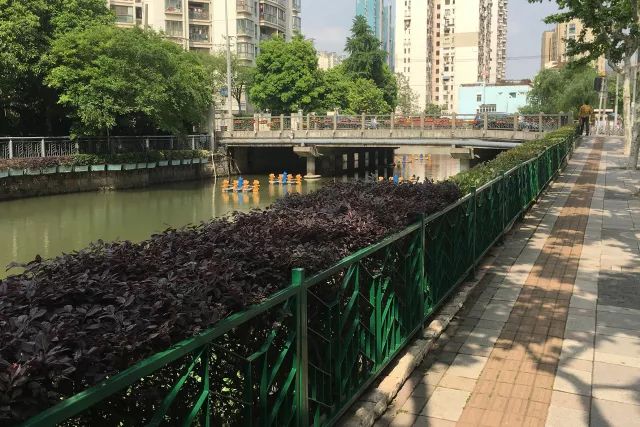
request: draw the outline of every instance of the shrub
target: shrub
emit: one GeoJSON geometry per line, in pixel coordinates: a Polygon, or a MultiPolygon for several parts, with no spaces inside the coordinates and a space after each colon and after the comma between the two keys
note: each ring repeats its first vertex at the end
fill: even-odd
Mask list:
{"type": "Polygon", "coordinates": [[[109,243],[98,242],[85,249],[50,260],[37,259],[26,266],[25,272],[0,282],[0,419],[24,419],[167,347],[204,330],[230,314],[261,301],[289,284],[292,267],[304,266],[311,275],[325,269],[344,257],[383,238],[415,221],[418,214],[437,212],[458,199],[461,195],[456,185],[449,182],[437,184],[430,183],[395,186],[389,183],[344,183],[331,185],[312,194],[287,196],[266,210],[240,214],[177,230],[169,229],[142,243],[121,242],[109,243]]]}
{"type": "Polygon", "coordinates": [[[474,188],[478,188],[502,174],[527,161],[537,156],[549,147],[553,146],[576,134],[574,126],[569,126],[547,134],[543,139],[523,143],[517,147],[501,153],[493,160],[478,165],[473,168],[458,174],[451,179],[458,184],[461,190],[464,194],[468,194],[474,188]]]}

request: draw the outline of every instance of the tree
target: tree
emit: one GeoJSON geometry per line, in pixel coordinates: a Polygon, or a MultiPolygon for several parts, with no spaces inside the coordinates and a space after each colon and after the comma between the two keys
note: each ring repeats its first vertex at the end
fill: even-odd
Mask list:
{"type": "Polygon", "coordinates": [[[400,73],[396,74],[396,78],[398,86],[398,107],[403,114],[408,115],[416,113],[419,109],[418,104],[418,96],[412,89],[406,76],[400,73]]]}
{"type": "Polygon", "coordinates": [[[534,79],[532,89],[529,93],[527,105],[519,110],[524,114],[536,114],[541,112],[552,114],[560,112],[571,112],[576,114],[579,108],[585,101],[589,101],[592,105],[597,105],[598,95],[594,90],[593,83],[597,74],[595,70],[589,66],[578,64],[570,64],[562,69],[547,69],[540,72],[534,79]]]}
{"type": "Polygon", "coordinates": [[[126,29],[103,25],[69,32],[55,41],[49,54],[52,67],[45,82],[60,93],[60,103],[68,109],[73,123],[73,132],[77,134],[108,134],[115,128],[137,131],[144,130],[166,131],[176,133],[187,133],[193,126],[202,122],[212,102],[213,84],[211,80],[211,72],[201,60],[199,55],[184,50],[151,30],[126,29]]]}
{"type": "Polygon", "coordinates": [[[320,109],[324,111],[329,111],[337,109],[343,111],[347,111],[349,108],[349,101],[348,96],[352,86],[353,86],[353,82],[345,71],[343,65],[338,66],[323,72],[323,85],[324,89],[320,109]]]}
{"type": "Polygon", "coordinates": [[[442,112],[442,108],[441,106],[436,104],[428,103],[425,108],[424,113],[427,115],[440,115],[442,112]]]}
{"type": "Polygon", "coordinates": [[[62,35],[70,31],[98,24],[108,24],[114,22],[114,17],[108,9],[104,0],[0,0],[0,114],[12,118],[11,122],[0,121],[0,133],[54,133],[63,131],[65,113],[56,103],[58,95],[44,84],[44,78],[51,67],[47,59],[52,43],[62,35]]]}
{"type": "Polygon", "coordinates": [[[232,86],[231,95],[237,101],[239,114],[242,114],[242,107],[241,105],[242,99],[251,83],[253,78],[253,67],[237,63],[234,66],[232,63],[232,86]]]}
{"type": "Polygon", "coordinates": [[[320,103],[320,97],[323,91],[322,82],[322,76],[318,66],[316,51],[311,41],[305,39],[301,36],[295,36],[290,42],[286,42],[282,37],[276,37],[261,43],[261,50],[256,60],[256,66],[253,82],[249,92],[251,100],[258,109],[270,111],[277,114],[294,112],[300,109],[307,111],[313,111],[320,103]]]}
{"type": "Polygon", "coordinates": [[[391,110],[390,106],[385,102],[383,91],[377,87],[373,81],[367,79],[359,78],[358,77],[350,88],[348,95],[349,107],[350,112],[357,114],[365,113],[374,114],[381,114],[390,112],[391,110]]]}
{"type": "Polygon", "coordinates": [[[349,53],[348,57],[343,63],[345,71],[355,80],[361,78],[372,80],[378,88],[383,90],[384,98],[386,103],[393,108],[396,106],[398,89],[396,79],[385,62],[387,54],[381,47],[381,43],[374,34],[371,28],[364,17],[359,15],[354,18],[353,24],[351,30],[351,34],[347,39],[345,50],[349,53]]]}
{"type": "MultiPolygon", "coordinates": [[[[640,102],[635,112],[631,111],[631,99],[633,82],[636,77],[636,72],[631,65],[631,58],[640,47],[640,7],[637,0],[586,1],[582,0],[556,0],[562,12],[549,16],[545,21],[549,23],[559,23],[568,22],[574,19],[578,19],[584,23],[585,29],[578,35],[577,39],[568,41],[568,55],[580,58],[577,61],[584,63],[595,60],[603,55],[607,58],[611,67],[617,72],[624,76],[623,87],[624,96],[625,146],[630,154],[629,168],[637,169],[638,151],[640,147],[640,140],[633,136],[640,134],[640,122],[634,127],[634,120],[640,113],[640,102]]],[[[528,0],[532,2],[540,2],[543,0],[528,0]]]]}

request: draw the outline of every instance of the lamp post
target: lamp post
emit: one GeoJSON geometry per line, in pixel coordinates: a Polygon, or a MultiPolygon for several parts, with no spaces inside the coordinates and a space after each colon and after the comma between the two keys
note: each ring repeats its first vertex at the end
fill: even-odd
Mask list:
{"type": "MultiPolygon", "coordinates": [[[[229,120],[233,120],[232,111],[233,108],[231,92],[232,90],[232,77],[231,50],[231,46],[229,30],[229,21],[228,4],[228,0],[224,0],[225,4],[225,15],[226,37],[226,49],[227,71],[227,104],[229,120]]],[[[231,129],[231,124],[230,122],[228,129],[231,129]]]]}

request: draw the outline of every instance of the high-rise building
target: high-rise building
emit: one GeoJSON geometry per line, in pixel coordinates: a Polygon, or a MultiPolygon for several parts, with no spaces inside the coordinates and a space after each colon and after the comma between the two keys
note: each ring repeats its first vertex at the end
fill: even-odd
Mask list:
{"type": "Polygon", "coordinates": [[[328,70],[337,66],[342,62],[343,58],[335,52],[319,51],[317,52],[318,62],[318,67],[323,70],[328,70]]]}
{"type": "Polygon", "coordinates": [[[395,15],[395,71],[404,74],[408,79],[411,87],[418,96],[421,109],[430,103],[439,105],[446,111],[455,112],[457,109],[459,85],[479,82],[492,83],[504,79],[506,62],[507,0],[396,0],[395,15]]]}
{"type": "Polygon", "coordinates": [[[106,0],[111,9],[115,12],[117,24],[123,26],[147,26],[165,33],[167,37],[182,45],[186,49],[205,52],[222,51],[226,48],[226,32],[225,1],[227,2],[229,21],[229,33],[233,52],[246,62],[253,62],[257,54],[260,41],[279,34],[289,40],[301,27],[301,0],[106,0]]]}
{"type": "MultiPolygon", "coordinates": [[[[557,24],[554,30],[544,32],[542,36],[541,51],[542,60],[541,61],[541,69],[558,68],[562,67],[573,59],[568,53],[568,41],[577,39],[584,29],[584,24],[579,20],[575,19],[569,22],[557,24]]],[[[606,72],[606,61],[604,56],[595,61],[594,65],[600,73],[606,72]]],[[[587,30],[585,39],[590,42],[593,38],[591,32],[587,30]]]]}
{"type": "Polygon", "coordinates": [[[394,57],[394,46],[395,48],[394,37],[395,33],[394,28],[393,8],[391,4],[385,4],[385,0],[356,0],[356,15],[361,15],[365,17],[374,34],[380,41],[383,49],[387,54],[387,63],[393,71],[394,57]]]}

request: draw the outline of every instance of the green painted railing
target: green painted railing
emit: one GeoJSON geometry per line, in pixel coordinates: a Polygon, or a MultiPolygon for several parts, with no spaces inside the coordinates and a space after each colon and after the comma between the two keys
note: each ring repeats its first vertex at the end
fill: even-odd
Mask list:
{"type": "Polygon", "coordinates": [[[434,311],[472,273],[482,257],[525,212],[562,167],[573,149],[573,138],[569,138],[467,195],[450,207],[350,256],[322,273],[307,278],[303,269],[293,270],[291,285],[259,305],[221,321],[216,327],[153,356],[39,414],[26,422],[25,426],[80,425],[94,426],[183,425],[214,426],[326,426],[334,424],[339,418],[424,325],[434,311]]]}

